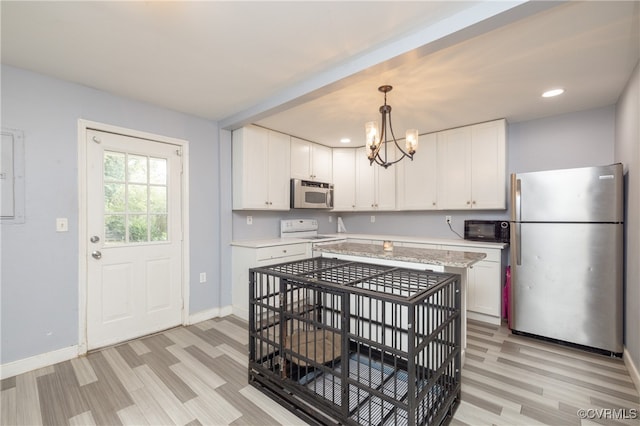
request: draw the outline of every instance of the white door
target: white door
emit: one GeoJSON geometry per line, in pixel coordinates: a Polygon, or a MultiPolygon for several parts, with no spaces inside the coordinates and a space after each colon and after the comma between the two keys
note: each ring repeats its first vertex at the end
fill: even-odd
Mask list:
{"type": "Polygon", "coordinates": [[[89,240],[87,244],[87,345],[90,350],[176,326],[181,323],[183,306],[182,283],[182,240],[181,189],[182,167],[180,146],[110,133],[87,129],[87,227],[89,240]]]}

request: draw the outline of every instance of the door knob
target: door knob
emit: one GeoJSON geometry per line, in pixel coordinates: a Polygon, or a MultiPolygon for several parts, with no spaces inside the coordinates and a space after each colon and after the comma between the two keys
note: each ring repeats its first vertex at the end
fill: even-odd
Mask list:
{"type": "Polygon", "coordinates": [[[90,238],[90,242],[95,243],[99,242],[100,240],[99,236],[95,235],[90,238]]]}
{"type": "Polygon", "coordinates": [[[101,259],[102,256],[101,252],[96,250],[92,252],[92,257],[96,259],[101,259]]]}

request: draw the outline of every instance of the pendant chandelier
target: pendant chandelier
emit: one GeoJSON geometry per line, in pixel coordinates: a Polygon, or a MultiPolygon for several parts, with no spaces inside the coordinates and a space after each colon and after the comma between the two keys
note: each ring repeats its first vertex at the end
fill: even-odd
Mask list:
{"type": "Polygon", "coordinates": [[[387,93],[392,90],[392,86],[388,85],[383,85],[377,89],[384,94],[384,105],[379,108],[381,115],[381,124],[380,129],[376,121],[367,122],[365,126],[367,154],[371,166],[374,162],[386,169],[391,165],[394,164],[407,157],[413,160],[413,156],[417,149],[418,143],[418,129],[411,129],[406,131],[405,140],[405,150],[400,146],[394,134],[391,121],[391,106],[387,104],[387,93]],[[392,141],[398,149],[398,154],[403,154],[398,158],[389,160],[388,144],[392,141]],[[387,122],[389,131],[387,133],[387,122]],[[388,139],[390,133],[391,139],[388,139]]]}

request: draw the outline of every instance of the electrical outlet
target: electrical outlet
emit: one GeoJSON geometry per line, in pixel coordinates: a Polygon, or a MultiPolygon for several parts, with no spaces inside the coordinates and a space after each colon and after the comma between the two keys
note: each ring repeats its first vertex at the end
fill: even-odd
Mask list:
{"type": "Polygon", "coordinates": [[[66,218],[57,218],[56,221],[56,231],[59,232],[68,232],[68,219],[66,218]]]}
{"type": "Polygon", "coordinates": [[[375,216],[372,215],[370,219],[371,223],[375,223],[375,216]]]}
{"type": "Polygon", "coordinates": [[[252,216],[247,216],[246,219],[247,225],[252,225],[253,221],[253,220],[252,216]]]}
{"type": "Polygon", "coordinates": [[[450,215],[446,215],[448,216],[445,216],[445,220],[447,224],[451,224],[452,220],[452,219],[450,215]]]}
{"type": "Polygon", "coordinates": [[[206,272],[201,272],[199,275],[199,279],[200,283],[205,283],[206,281],[206,272]]]}

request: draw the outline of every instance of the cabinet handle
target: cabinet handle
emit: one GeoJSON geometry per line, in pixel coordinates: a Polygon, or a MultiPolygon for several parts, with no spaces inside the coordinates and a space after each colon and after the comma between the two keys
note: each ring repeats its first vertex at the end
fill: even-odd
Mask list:
{"type": "Polygon", "coordinates": [[[435,206],[436,206],[436,202],[432,202],[432,205],[435,206]]]}
{"type": "Polygon", "coordinates": [[[269,205],[269,202],[267,201],[265,201],[265,205],[269,205]]]}
{"type": "Polygon", "coordinates": [[[468,201],[467,200],[466,205],[470,205],[470,201],[468,201]]]}
{"type": "Polygon", "coordinates": [[[474,206],[476,203],[475,199],[472,203],[474,206]]]}
{"type": "Polygon", "coordinates": [[[285,249],[284,248],[283,253],[287,253],[287,250],[285,249]]]}

